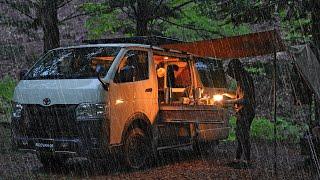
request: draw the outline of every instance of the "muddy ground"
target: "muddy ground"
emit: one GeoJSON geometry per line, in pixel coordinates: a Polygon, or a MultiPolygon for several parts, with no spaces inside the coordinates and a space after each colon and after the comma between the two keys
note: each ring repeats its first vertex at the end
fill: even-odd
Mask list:
{"type": "MultiPolygon", "coordinates": [[[[95,163],[90,163],[80,160],[70,160],[63,167],[55,169],[44,169],[34,154],[17,152],[10,149],[10,129],[0,126],[0,179],[38,179],[77,178],[81,179],[85,178],[112,179],[218,179],[274,179],[275,175],[273,169],[274,158],[273,153],[273,145],[269,142],[253,142],[252,149],[252,153],[254,165],[251,169],[235,169],[228,164],[233,161],[236,144],[233,142],[222,142],[218,145],[204,150],[200,156],[194,155],[192,149],[188,148],[177,150],[163,151],[158,159],[158,164],[154,167],[139,171],[131,171],[124,168],[116,160],[101,160],[95,163]]],[[[304,157],[299,155],[299,149],[297,145],[279,144],[278,165],[278,179],[316,179],[316,173],[313,167],[304,163],[304,157]]]]}

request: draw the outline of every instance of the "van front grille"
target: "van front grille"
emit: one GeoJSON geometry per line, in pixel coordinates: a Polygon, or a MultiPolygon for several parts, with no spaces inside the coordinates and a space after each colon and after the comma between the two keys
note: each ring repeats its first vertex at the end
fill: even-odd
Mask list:
{"type": "Polygon", "coordinates": [[[55,138],[70,137],[74,137],[78,136],[78,131],[76,123],[75,112],[76,105],[55,105],[46,107],[39,105],[25,105],[23,112],[23,120],[26,127],[26,134],[28,137],[39,138],[55,138]]]}

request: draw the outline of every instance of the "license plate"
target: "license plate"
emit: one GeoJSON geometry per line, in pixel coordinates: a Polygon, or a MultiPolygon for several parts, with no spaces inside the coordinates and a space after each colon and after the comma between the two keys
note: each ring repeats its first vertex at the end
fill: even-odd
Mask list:
{"type": "Polygon", "coordinates": [[[39,148],[47,148],[51,149],[55,146],[53,144],[41,143],[35,143],[35,146],[39,148]]]}

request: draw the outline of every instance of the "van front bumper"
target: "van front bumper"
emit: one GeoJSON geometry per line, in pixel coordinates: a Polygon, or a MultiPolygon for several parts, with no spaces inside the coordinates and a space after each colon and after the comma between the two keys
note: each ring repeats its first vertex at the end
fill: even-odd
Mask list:
{"type": "Polygon", "coordinates": [[[38,155],[41,154],[45,154],[57,156],[72,157],[85,157],[92,156],[101,155],[106,152],[105,148],[101,147],[98,142],[98,139],[92,139],[90,143],[86,142],[78,138],[72,138],[64,139],[66,138],[56,139],[33,138],[17,137],[19,138],[14,138],[14,148],[20,151],[29,152],[34,153],[38,155]]]}

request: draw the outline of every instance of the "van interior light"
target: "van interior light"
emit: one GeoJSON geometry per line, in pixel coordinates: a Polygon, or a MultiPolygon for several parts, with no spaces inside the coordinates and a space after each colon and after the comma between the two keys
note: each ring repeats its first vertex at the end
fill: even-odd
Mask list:
{"type": "Polygon", "coordinates": [[[214,95],[213,98],[214,101],[218,101],[218,102],[223,100],[223,95],[217,94],[218,95],[214,95]]]}
{"type": "Polygon", "coordinates": [[[158,68],[157,71],[157,76],[160,78],[164,77],[166,73],[166,70],[163,68],[158,68]]]}

